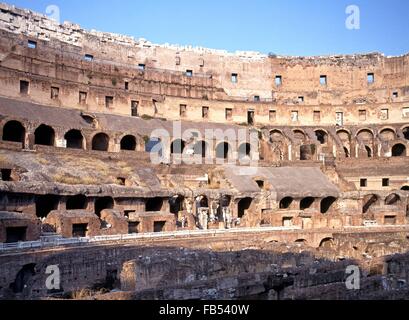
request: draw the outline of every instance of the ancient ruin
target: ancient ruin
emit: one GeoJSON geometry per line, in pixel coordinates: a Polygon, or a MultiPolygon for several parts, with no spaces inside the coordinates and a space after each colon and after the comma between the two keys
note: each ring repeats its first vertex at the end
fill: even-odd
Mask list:
{"type": "Polygon", "coordinates": [[[289,57],[153,44],[146,40],[86,30],[73,23],[60,24],[42,15],[0,3],[0,299],[84,298],[75,294],[87,289],[93,299],[358,299],[372,298],[395,299],[408,297],[409,268],[407,264],[409,244],[409,55],[390,58],[378,53],[345,56],[289,57]],[[346,268],[355,264],[361,271],[361,290],[351,290],[345,286],[346,268]],[[50,288],[46,284],[48,266],[58,266],[61,276],[60,288],[50,288]]]}

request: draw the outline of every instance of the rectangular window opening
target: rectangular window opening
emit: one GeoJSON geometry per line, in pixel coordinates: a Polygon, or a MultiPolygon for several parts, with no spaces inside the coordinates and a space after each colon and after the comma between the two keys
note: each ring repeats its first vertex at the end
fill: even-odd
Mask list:
{"type": "Polygon", "coordinates": [[[367,181],[368,183],[367,179],[360,179],[360,187],[363,187],[361,188],[366,187],[367,187],[367,181]]]}
{"type": "Polygon", "coordinates": [[[20,80],[20,93],[23,94],[28,94],[29,90],[29,82],[25,80],[20,80]]]}
{"type": "Polygon", "coordinates": [[[105,100],[105,104],[106,108],[112,108],[113,106],[114,101],[114,97],[112,96],[106,96],[105,100]]]}

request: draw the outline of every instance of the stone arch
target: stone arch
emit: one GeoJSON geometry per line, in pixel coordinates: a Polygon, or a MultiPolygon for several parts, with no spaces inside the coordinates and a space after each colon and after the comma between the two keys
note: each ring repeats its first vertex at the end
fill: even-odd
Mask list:
{"type": "Polygon", "coordinates": [[[35,135],[35,144],[38,145],[54,146],[55,144],[55,132],[53,128],[49,126],[42,124],[35,130],[34,137],[35,135]]]}
{"type": "Polygon", "coordinates": [[[367,213],[369,211],[370,207],[379,202],[379,196],[374,194],[368,194],[370,195],[366,195],[363,199],[363,213],[367,213]]]}
{"type": "Polygon", "coordinates": [[[101,216],[101,212],[106,209],[113,209],[114,207],[114,199],[111,197],[100,197],[102,198],[97,198],[95,201],[95,214],[99,217],[101,216]]]}
{"type": "Polygon", "coordinates": [[[401,198],[398,194],[394,193],[393,193],[389,195],[385,198],[385,205],[396,205],[400,203],[401,199],[401,198]]]}
{"type": "Polygon", "coordinates": [[[282,209],[289,209],[294,200],[292,197],[284,197],[284,198],[280,200],[279,204],[279,208],[282,209]]]}
{"type": "Polygon", "coordinates": [[[99,133],[95,135],[92,140],[92,150],[101,151],[108,151],[109,149],[109,141],[110,139],[108,135],[104,133],[99,133]]]}
{"type": "Polygon", "coordinates": [[[221,159],[228,159],[229,155],[230,154],[232,150],[230,144],[226,142],[222,142],[218,144],[216,148],[216,158],[221,159]]]}
{"type": "Polygon", "coordinates": [[[305,239],[301,238],[302,239],[298,239],[294,241],[295,243],[307,245],[308,243],[309,242],[305,239]]]}
{"type": "Polygon", "coordinates": [[[330,237],[329,237],[322,239],[320,242],[319,247],[322,248],[331,249],[333,248],[335,244],[334,243],[334,239],[330,237]]]}
{"type": "Polygon", "coordinates": [[[402,130],[403,135],[406,140],[409,140],[409,126],[405,127],[403,127],[402,130]]]}
{"type": "Polygon", "coordinates": [[[359,129],[361,130],[357,131],[356,137],[364,141],[373,141],[374,135],[373,131],[371,129],[365,128],[363,129],[359,129]]]}
{"type": "Polygon", "coordinates": [[[302,142],[305,142],[306,140],[306,135],[304,131],[300,129],[294,129],[293,132],[294,137],[297,141],[298,140],[302,142]]]}
{"type": "Polygon", "coordinates": [[[247,210],[250,208],[253,201],[253,199],[249,197],[248,197],[241,199],[238,203],[238,217],[241,218],[245,215],[247,210]]]}
{"type": "Polygon", "coordinates": [[[66,205],[66,209],[69,210],[85,210],[87,207],[87,197],[84,195],[81,194],[73,196],[67,198],[66,205]]]}
{"type": "Polygon", "coordinates": [[[343,154],[346,158],[350,158],[351,156],[351,133],[345,129],[342,129],[337,131],[337,136],[341,142],[343,154]]]}
{"type": "Polygon", "coordinates": [[[384,141],[392,141],[396,139],[396,133],[394,129],[390,128],[384,128],[380,130],[379,134],[380,138],[384,141]]]}
{"type": "Polygon", "coordinates": [[[239,155],[239,158],[243,158],[247,156],[250,156],[251,151],[251,147],[250,143],[242,143],[239,147],[238,151],[239,155]]]}
{"type": "Polygon", "coordinates": [[[197,142],[196,142],[193,148],[195,156],[196,155],[200,155],[203,157],[201,158],[206,158],[208,154],[209,148],[208,143],[204,141],[199,141],[197,142]]]}
{"type": "Polygon", "coordinates": [[[284,140],[286,140],[286,138],[282,131],[277,129],[272,129],[274,130],[270,130],[269,135],[270,142],[280,142],[284,140]]]}
{"type": "Polygon", "coordinates": [[[409,191],[409,186],[407,185],[404,186],[403,187],[402,185],[401,190],[405,191],[409,191]]]}
{"type": "Polygon", "coordinates": [[[77,149],[83,149],[84,147],[84,138],[80,130],[73,129],[69,131],[64,135],[64,139],[66,140],[66,148],[77,149]]]}
{"type": "Polygon", "coordinates": [[[407,153],[406,146],[404,144],[400,143],[396,144],[392,147],[392,157],[402,157],[406,156],[406,151],[407,153]]]}
{"type": "Polygon", "coordinates": [[[163,144],[160,138],[154,137],[150,137],[145,143],[145,152],[149,152],[149,153],[153,152],[158,153],[161,158],[163,154],[163,144]]]}
{"type": "Polygon", "coordinates": [[[336,201],[337,199],[334,197],[327,197],[323,199],[322,198],[320,205],[320,211],[323,215],[324,214],[328,213],[336,201]]]}
{"type": "Polygon", "coordinates": [[[18,142],[24,144],[26,130],[25,129],[25,128],[20,121],[11,120],[6,123],[3,127],[3,132],[2,139],[3,141],[18,142]]]}
{"type": "Polygon", "coordinates": [[[315,201],[315,198],[311,197],[305,197],[307,198],[303,198],[300,202],[300,210],[305,210],[311,208],[315,201]]]}
{"type": "Polygon", "coordinates": [[[23,266],[21,270],[17,273],[15,280],[10,286],[10,290],[11,288],[14,293],[23,293],[24,290],[29,282],[35,274],[35,269],[36,265],[35,263],[31,263],[23,266]]]}
{"type": "Polygon", "coordinates": [[[199,208],[209,208],[209,201],[207,197],[208,196],[202,195],[196,198],[197,202],[196,200],[197,206],[199,208]]]}
{"type": "Polygon", "coordinates": [[[324,130],[320,129],[316,130],[315,129],[315,134],[318,141],[323,145],[328,143],[329,141],[329,137],[328,133],[324,130]]]}
{"type": "Polygon", "coordinates": [[[171,144],[171,148],[170,150],[171,154],[182,154],[184,151],[186,144],[186,143],[184,140],[180,139],[175,139],[171,144]]]}
{"type": "Polygon", "coordinates": [[[121,139],[120,144],[120,149],[126,151],[135,151],[136,149],[137,144],[137,140],[135,136],[133,135],[126,135],[121,139]]]}

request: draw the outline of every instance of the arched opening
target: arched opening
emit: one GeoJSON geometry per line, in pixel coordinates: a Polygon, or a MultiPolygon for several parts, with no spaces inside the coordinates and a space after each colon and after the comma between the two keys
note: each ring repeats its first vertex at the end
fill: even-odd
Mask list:
{"type": "Polygon", "coordinates": [[[397,194],[392,194],[387,197],[386,197],[385,201],[385,205],[397,205],[399,203],[401,199],[399,195],[397,194]]]}
{"type": "Polygon", "coordinates": [[[158,153],[158,154],[161,158],[163,154],[163,145],[160,138],[154,137],[150,137],[145,144],[145,151],[151,153],[158,153]]]}
{"type": "Polygon", "coordinates": [[[95,201],[95,214],[99,217],[101,216],[101,212],[106,209],[113,209],[114,207],[114,201],[112,197],[103,197],[101,198],[97,198],[95,201]]]}
{"type": "Polygon", "coordinates": [[[376,203],[378,202],[379,198],[377,195],[368,195],[364,197],[363,202],[364,203],[363,208],[363,213],[367,213],[370,207],[376,203]]]}
{"type": "Polygon", "coordinates": [[[136,137],[131,135],[125,135],[121,140],[120,145],[120,149],[123,150],[130,151],[134,151],[136,150],[137,140],[136,142],[136,137]]]}
{"type": "Polygon", "coordinates": [[[54,146],[55,140],[55,133],[53,129],[49,126],[42,124],[36,129],[34,134],[35,136],[35,144],[37,145],[54,146]]]}
{"type": "Polygon", "coordinates": [[[409,191],[409,186],[404,186],[400,189],[404,191],[409,191]]]}
{"type": "Polygon", "coordinates": [[[219,144],[216,149],[216,157],[219,159],[228,159],[228,158],[230,151],[230,146],[227,142],[223,142],[219,144]]]}
{"type": "Polygon", "coordinates": [[[196,199],[197,207],[200,208],[209,208],[209,204],[208,199],[206,196],[201,196],[196,199]]]}
{"type": "Polygon", "coordinates": [[[6,123],[3,128],[3,133],[2,137],[3,141],[18,142],[24,144],[25,136],[25,129],[23,125],[19,122],[14,120],[6,123]]]}
{"type": "Polygon", "coordinates": [[[307,240],[305,239],[298,239],[294,242],[296,243],[306,245],[307,244],[307,240]]]}
{"type": "Polygon", "coordinates": [[[171,154],[182,154],[185,148],[185,142],[183,140],[179,139],[176,139],[178,140],[173,141],[171,145],[171,154]]]}
{"type": "Polygon", "coordinates": [[[67,148],[78,149],[83,149],[83,136],[80,130],[76,130],[74,129],[67,132],[64,137],[66,141],[66,146],[67,148]]]}
{"type": "Polygon", "coordinates": [[[324,238],[320,243],[319,247],[322,248],[328,249],[332,249],[334,246],[334,239],[332,238],[324,238]]]}
{"type": "Polygon", "coordinates": [[[194,154],[197,155],[201,155],[202,158],[206,158],[206,155],[208,147],[207,143],[204,141],[198,141],[194,146],[194,154]]]}
{"type": "Polygon", "coordinates": [[[271,130],[270,133],[270,142],[280,142],[285,140],[285,139],[281,131],[277,130],[271,130]]]}
{"type": "Polygon", "coordinates": [[[293,131],[294,137],[295,139],[301,141],[299,142],[304,142],[306,139],[306,137],[303,131],[299,130],[295,130],[293,131]]]}
{"type": "Polygon", "coordinates": [[[406,146],[405,146],[402,144],[397,144],[393,146],[392,151],[392,157],[401,157],[406,156],[406,146]]]}
{"type": "Polygon", "coordinates": [[[372,155],[372,149],[368,146],[366,144],[365,148],[367,155],[368,158],[372,158],[373,153],[372,155]]]}
{"type": "Polygon", "coordinates": [[[313,160],[314,156],[316,152],[316,146],[313,144],[309,145],[304,145],[300,146],[300,160],[313,160]]]}
{"type": "Polygon", "coordinates": [[[238,203],[238,217],[241,218],[246,214],[246,212],[250,207],[252,203],[253,199],[248,197],[241,199],[238,203]]]}
{"type": "Polygon", "coordinates": [[[92,144],[92,150],[99,151],[108,151],[109,145],[109,137],[107,134],[103,133],[98,133],[93,137],[92,144]]]}
{"type": "Polygon", "coordinates": [[[220,203],[221,207],[229,207],[231,202],[231,196],[225,195],[223,195],[220,200],[220,203]]]}
{"type": "Polygon", "coordinates": [[[396,136],[395,132],[391,129],[383,129],[379,134],[382,140],[385,141],[390,141],[395,140],[396,136]]]}
{"type": "Polygon", "coordinates": [[[279,204],[279,208],[282,209],[289,209],[294,200],[292,197],[286,197],[282,199],[279,204]]]}
{"type": "Polygon", "coordinates": [[[317,130],[318,131],[315,131],[316,136],[317,140],[321,143],[319,144],[326,144],[328,141],[328,135],[325,131],[321,130],[317,130]]]}
{"type": "Polygon", "coordinates": [[[170,207],[170,212],[173,214],[178,215],[180,211],[183,211],[183,207],[184,197],[179,195],[177,196],[171,197],[169,201],[170,207]]]}
{"type": "Polygon", "coordinates": [[[36,216],[39,218],[46,218],[51,211],[56,210],[58,209],[59,201],[60,201],[60,197],[55,195],[39,195],[35,197],[36,216]]]}
{"type": "Polygon", "coordinates": [[[327,213],[331,208],[334,203],[336,202],[336,198],[332,197],[328,197],[321,200],[321,207],[320,205],[321,213],[323,214],[327,213]]]}
{"type": "Polygon", "coordinates": [[[239,146],[239,158],[243,158],[247,156],[250,156],[251,149],[251,145],[248,143],[244,143],[239,146]]]}
{"type": "Polygon", "coordinates": [[[153,198],[150,198],[146,200],[145,209],[146,212],[158,212],[162,210],[163,204],[163,198],[157,197],[153,198]]]}
{"type": "Polygon", "coordinates": [[[86,196],[82,195],[76,195],[68,198],[66,202],[66,209],[69,210],[83,210],[87,208],[87,200],[86,196]]]}
{"type": "Polygon", "coordinates": [[[32,263],[30,264],[24,265],[22,269],[17,273],[15,280],[10,286],[10,289],[12,289],[13,293],[22,293],[31,279],[35,274],[35,270],[36,264],[32,263]]]}
{"type": "Polygon", "coordinates": [[[409,140],[409,127],[407,127],[402,130],[402,131],[405,139],[408,140],[409,140]]]}
{"type": "Polygon", "coordinates": [[[305,210],[311,208],[311,207],[313,204],[315,200],[313,197],[309,197],[302,199],[300,203],[300,210],[305,210]]]}

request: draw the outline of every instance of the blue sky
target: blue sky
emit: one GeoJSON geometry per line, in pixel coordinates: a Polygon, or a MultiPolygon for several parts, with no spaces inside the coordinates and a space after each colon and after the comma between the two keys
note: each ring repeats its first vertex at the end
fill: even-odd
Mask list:
{"type": "Polygon", "coordinates": [[[155,43],[167,43],[208,47],[230,51],[247,50],[286,55],[316,55],[361,53],[378,51],[390,55],[399,55],[409,52],[409,0],[403,0],[119,0],[115,1],[99,0],[8,0],[7,3],[45,13],[48,5],[57,5],[60,10],[61,21],[71,21],[79,24],[86,29],[94,29],[146,38],[155,43]],[[350,30],[345,27],[345,22],[348,16],[345,12],[347,5],[357,5],[360,10],[360,30],[350,30]]]}

